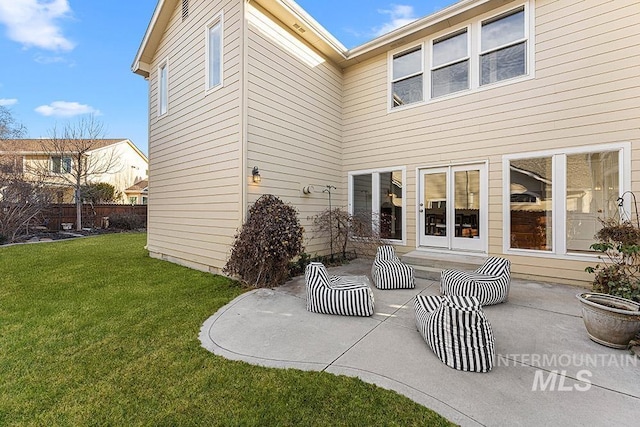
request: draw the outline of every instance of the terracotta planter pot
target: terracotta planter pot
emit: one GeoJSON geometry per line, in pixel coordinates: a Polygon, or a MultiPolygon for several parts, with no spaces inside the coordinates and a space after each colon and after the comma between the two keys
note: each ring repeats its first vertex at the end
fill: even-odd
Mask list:
{"type": "Polygon", "coordinates": [[[590,339],[598,343],[609,347],[621,349],[627,348],[630,342],[640,330],[640,304],[631,300],[606,294],[585,292],[577,295],[582,304],[582,317],[590,339]]]}

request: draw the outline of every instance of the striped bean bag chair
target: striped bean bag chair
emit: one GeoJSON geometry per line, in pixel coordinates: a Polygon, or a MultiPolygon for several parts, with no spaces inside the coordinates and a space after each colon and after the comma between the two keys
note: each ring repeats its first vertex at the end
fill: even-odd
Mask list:
{"type": "Polygon", "coordinates": [[[413,268],[403,263],[395,254],[393,246],[385,245],[379,247],[372,267],[372,276],[375,286],[380,289],[411,289],[415,287],[413,268]]]}
{"type": "Polygon", "coordinates": [[[313,262],[306,266],[305,275],[305,281],[307,297],[307,310],[311,312],[353,316],[372,316],[374,311],[374,303],[373,294],[369,284],[369,279],[365,276],[335,276],[329,277],[324,264],[317,262],[313,262]]]}
{"type": "Polygon", "coordinates": [[[491,326],[484,314],[478,300],[474,297],[456,296],[426,296],[418,295],[415,299],[415,308],[417,329],[439,359],[448,366],[461,371],[480,372],[487,372],[492,369],[495,356],[495,344],[491,326]]]}
{"type": "Polygon", "coordinates": [[[510,287],[510,260],[498,257],[489,257],[485,263],[474,272],[468,272],[457,270],[445,270],[441,272],[440,291],[445,295],[454,295],[473,296],[477,298],[481,305],[491,305],[501,303],[507,301],[510,287]]]}

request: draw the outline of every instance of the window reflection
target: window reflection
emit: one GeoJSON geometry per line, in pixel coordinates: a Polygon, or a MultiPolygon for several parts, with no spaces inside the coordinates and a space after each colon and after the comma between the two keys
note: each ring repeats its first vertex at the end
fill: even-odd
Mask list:
{"type": "Polygon", "coordinates": [[[552,157],[536,158],[515,160],[511,161],[510,172],[510,192],[511,244],[512,248],[530,249],[552,251],[552,157]]]}

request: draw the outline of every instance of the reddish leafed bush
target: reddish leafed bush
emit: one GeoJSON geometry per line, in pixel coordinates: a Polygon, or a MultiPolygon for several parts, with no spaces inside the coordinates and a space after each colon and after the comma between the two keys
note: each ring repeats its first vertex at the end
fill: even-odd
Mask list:
{"type": "Polygon", "coordinates": [[[248,219],[236,235],[229,259],[223,271],[227,274],[237,277],[247,284],[256,287],[273,287],[283,283],[288,277],[288,263],[303,252],[303,230],[298,219],[298,214],[295,208],[282,202],[278,197],[271,195],[262,195],[249,210],[248,219]]]}

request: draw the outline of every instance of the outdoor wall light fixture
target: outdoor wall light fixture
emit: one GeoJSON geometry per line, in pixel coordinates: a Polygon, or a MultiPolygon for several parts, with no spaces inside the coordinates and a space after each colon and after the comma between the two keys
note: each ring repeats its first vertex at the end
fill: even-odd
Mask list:
{"type": "Polygon", "coordinates": [[[255,184],[256,182],[256,184],[261,182],[261,176],[259,172],[259,170],[257,166],[254,166],[252,172],[252,179],[255,184]]]}

